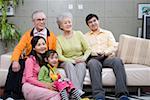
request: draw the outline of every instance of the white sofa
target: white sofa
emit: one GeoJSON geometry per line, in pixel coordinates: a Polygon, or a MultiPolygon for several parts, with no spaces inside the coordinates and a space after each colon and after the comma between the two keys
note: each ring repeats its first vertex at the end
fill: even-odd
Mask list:
{"type": "MultiPolygon", "coordinates": [[[[121,35],[119,40],[119,44],[117,54],[117,56],[121,58],[125,64],[125,68],[127,76],[127,85],[130,86],[135,86],[139,87],[144,86],[150,86],[150,40],[143,39],[135,37],[134,37],[127,35],[121,35]]],[[[4,86],[5,83],[8,70],[8,68],[10,65],[10,61],[11,53],[9,53],[1,55],[0,75],[0,86],[4,86]]],[[[115,84],[115,77],[113,72],[112,69],[108,68],[104,68],[102,72],[103,85],[108,86],[114,86],[115,84]]],[[[87,71],[84,83],[86,86],[86,84],[89,85],[90,83],[90,79],[88,69],[87,71]]],[[[61,69],[61,71],[64,75],[65,74],[64,70],[61,69]]]]}

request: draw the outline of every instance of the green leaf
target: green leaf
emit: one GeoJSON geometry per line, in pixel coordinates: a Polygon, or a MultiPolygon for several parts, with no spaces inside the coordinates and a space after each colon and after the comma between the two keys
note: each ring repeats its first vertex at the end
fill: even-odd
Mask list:
{"type": "MultiPolygon", "coordinates": [[[[0,39],[7,44],[7,43],[11,41],[12,43],[12,41],[16,41],[17,38],[18,42],[21,36],[21,32],[20,31],[14,24],[7,22],[7,8],[10,3],[11,0],[0,0],[0,9],[2,13],[2,16],[0,16],[0,39]]],[[[13,0],[13,4],[15,8],[19,3],[19,0],[13,0]]],[[[23,2],[23,0],[22,0],[22,4],[23,2]]]]}

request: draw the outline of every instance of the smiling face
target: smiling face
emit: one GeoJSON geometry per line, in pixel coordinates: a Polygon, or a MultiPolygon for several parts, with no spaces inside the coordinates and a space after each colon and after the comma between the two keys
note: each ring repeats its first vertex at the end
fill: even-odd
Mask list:
{"type": "Polygon", "coordinates": [[[41,31],[45,28],[46,20],[46,16],[43,12],[39,12],[35,14],[34,14],[33,18],[33,22],[34,26],[37,30],[37,31],[41,31]]]}
{"type": "Polygon", "coordinates": [[[46,51],[47,46],[45,40],[42,38],[40,38],[37,43],[33,49],[34,50],[38,53],[40,54],[44,54],[46,51]]]}
{"type": "Polygon", "coordinates": [[[88,23],[88,27],[89,27],[91,31],[97,31],[99,28],[99,23],[97,19],[95,18],[97,17],[92,17],[89,21],[88,19],[87,25],[88,23]]]}
{"type": "Polygon", "coordinates": [[[49,57],[48,58],[48,63],[52,66],[53,66],[57,67],[58,65],[58,54],[56,53],[51,53],[49,57]]]}
{"type": "Polygon", "coordinates": [[[68,32],[72,31],[72,19],[70,17],[67,17],[63,18],[62,22],[61,20],[60,28],[64,31],[68,32]]]}

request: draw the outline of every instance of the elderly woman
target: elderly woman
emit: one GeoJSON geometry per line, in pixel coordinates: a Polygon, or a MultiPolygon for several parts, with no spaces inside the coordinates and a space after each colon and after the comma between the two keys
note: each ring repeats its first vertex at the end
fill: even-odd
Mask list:
{"type": "Polygon", "coordinates": [[[61,29],[63,32],[63,34],[59,35],[57,39],[58,39],[56,49],[58,53],[59,57],[59,60],[64,62],[59,66],[62,66],[64,68],[68,78],[72,81],[76,88],[80,89],[82,90],[84,78],[85,78],[86,70],[86,64],[85,62],[86,60],[89,56],[91,52],[91,51],[85,39],[84,38],[83,33],[79,31],[74,31],[72,27],[72,14],[70,13],[63,13],[57,17],[57,22],[59,29],[61,29]]]}

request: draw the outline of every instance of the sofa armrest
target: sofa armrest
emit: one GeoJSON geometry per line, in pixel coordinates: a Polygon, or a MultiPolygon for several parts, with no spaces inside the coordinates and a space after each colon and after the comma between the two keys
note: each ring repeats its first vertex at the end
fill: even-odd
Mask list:
{"type": "Polygon", "coordinates": [[[12,52],[8,52],[10,53],[3,54],[1,55],[0,68],[1,69],[9,69],[11,62],[11,56],[12,52]]]}
{"type": "Polygon", "coordinates": [[[3,87],[5,84],[8,72],[8,70],[6,69],[0,69],[0,87],[3,87]]]}

